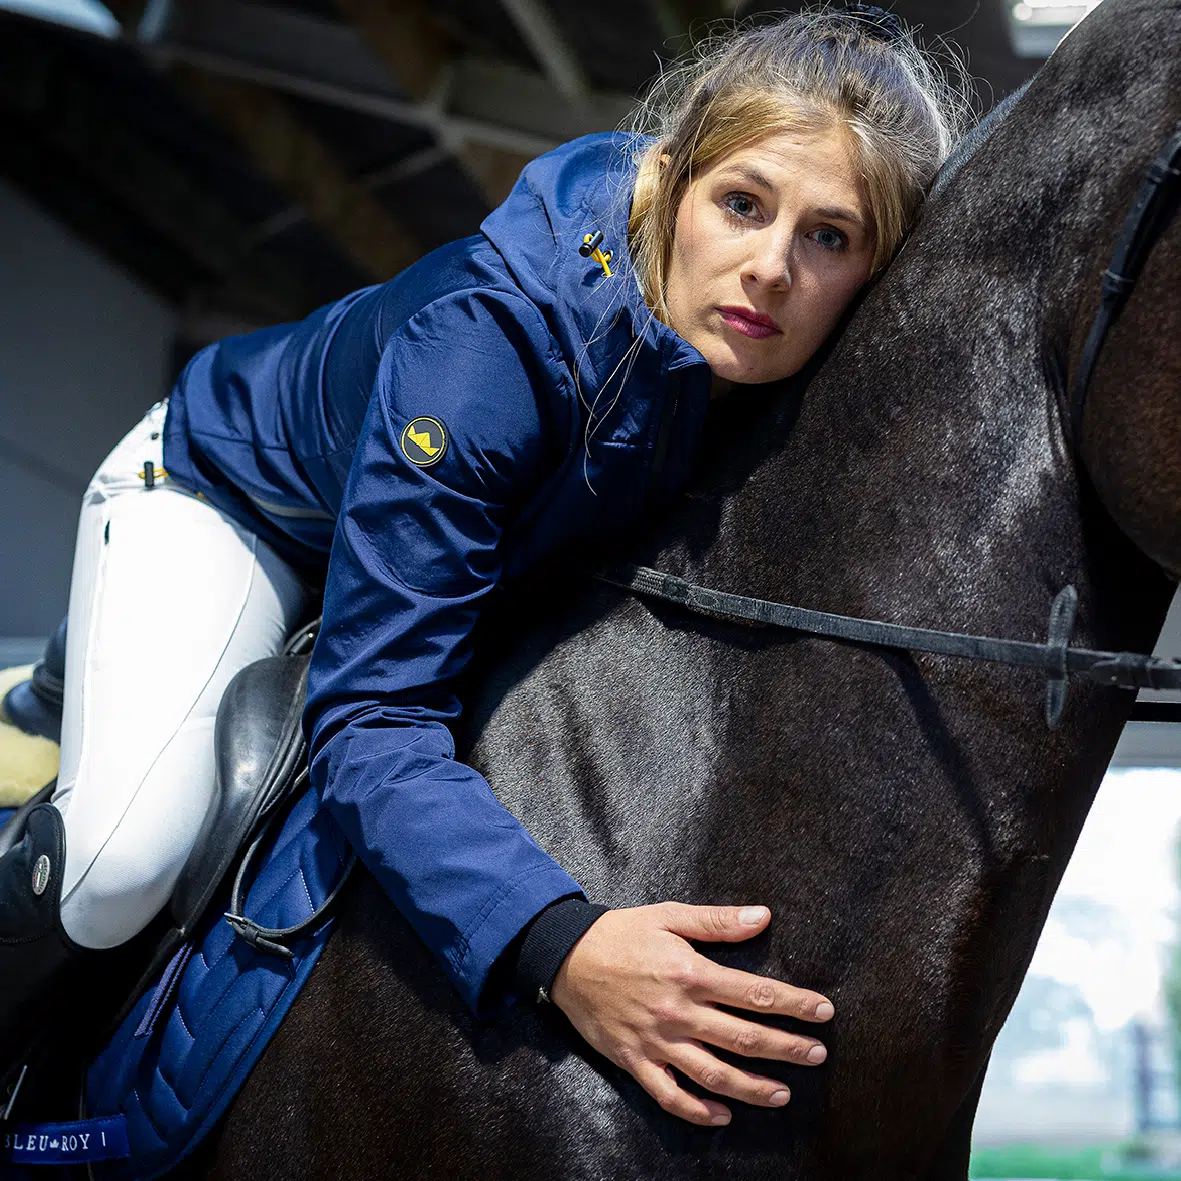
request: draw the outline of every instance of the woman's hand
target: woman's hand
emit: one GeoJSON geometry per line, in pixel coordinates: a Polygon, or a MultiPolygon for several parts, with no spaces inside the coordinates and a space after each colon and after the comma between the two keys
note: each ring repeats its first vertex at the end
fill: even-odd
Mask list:
{"type": "Polygon", "coordinates": [[[717,1058],[707,1047],[711,1045],[751,1057],[811,1065],[823,1063],[827,1052],[819,1042],[718,1010],[720,1004],[764,1014],[780,1014],[817,1022],[831,1020],[834,1006],[822,995],[793,987],[776,980],[721,966],[696,952],[687,940],[738,942],[752,937],[764,930],[770,917],[767,907],[696,906],[667,902],[656,905],[607,911],[588,929],[566,958],[552,986],[551,997],[591,1046],[631,1074],[665,1111],[700,1125],[723,1125],[731,1119],[724,1104],[698,1098],[680,1087],[672,1066],[712,1092],[758,1106],[783,1106],[791,1096],[784,1083],[739,1069],[717,1058]]]}

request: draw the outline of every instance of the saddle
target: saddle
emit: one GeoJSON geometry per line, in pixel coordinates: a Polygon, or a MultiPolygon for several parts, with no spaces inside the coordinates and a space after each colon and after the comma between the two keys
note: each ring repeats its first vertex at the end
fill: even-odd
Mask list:
{"type": "MultiPolygon", "coordinates": [[[[227,990],[227,965],[234,963],[240,975],[262,955],[289,964],[301,939],[304,962],[311,947],[317,955],[325,940],[306,938],[324,931],[328,914],[355,861],[324,817],[319,819],[315,800],[307,793],[306,750],[301,727],[310,652],[319,620],[295,631],[279,656],[261,660],[240,671],[226,687],[215,721],[215,789],[196,842],[164,912],[137,941],[135,982],[112,1018],[108,1012],[91,1018],[103,1032],[99,1039],[85,1039],[89,1046],[108,1046],[98,1058],[99,1106],[123,1102],[117,1090],[130,1063],[127,1042],[142,1052],[145,1040],[183,989],[197,990],[208,974],[189,966],[197,950],[209,968],[221,961],[221,989],[227,990]],[[271,878],[280,883],[251,881],[253,868],[266,862],[271,878]],[[296,900],[283,903],[283,885],[299,878],[296,900]],[[214,905],[226,910],[227,886],[229,906],[223,922],[214,905]],[[231,954],[234,943],[242,945],[243,956],[231,954]]],[[[22,838],[26,814],[53,794],[52,782],[16,812],[0,833],[0,855],[22,838]]],[[[46,1111],[36,1109],[37,1080],[30,1080],[23,1099],[18,1092],[0,1102],[0,1118],[15,1109],[23,1118],[44,1118],[46,1111]]],[[[74,1056],[73,1068],[85,1054],[75,1043],[68,1050],[53,1045],[41,1056],[42,1068],[60,1074],[63,1054],[74,1056]]],[[[284,969],[284,984],[309,972],[315,955],[303,966],[284,969]]],[[[270,1005],[280,1018],[293,997],[279,991],[270,1005]]],[[[96,1089],[94,1066],[87,1091],[96,1089]]],[[[65,639],[62,625],[54,641],[65,639]]]]}
{"type": "Polygon", "coordinates": [[[307,920],[286,928],[266,928],[243,914],[248,875],[276,821],[307,786],[306,749],[301,726],[311,649],[320,623],[318,619],[290,636],[282,655],[259,660],[244,668],[230,681],[219,705],[215,723],[215,789],[196,841],[169,901],[168,910],[173,924],[159,940],[156,950],[112,1027],[117,1026],[195,932],[236,864],[229,906],[224,917],[236,934],[257,950],[291,959],[290,943],[322,922],[344,881],[344,876],[326,901],[307,920]]]}

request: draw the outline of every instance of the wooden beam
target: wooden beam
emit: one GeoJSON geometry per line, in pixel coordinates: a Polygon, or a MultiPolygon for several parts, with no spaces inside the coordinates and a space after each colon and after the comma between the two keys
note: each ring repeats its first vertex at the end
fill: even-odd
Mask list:
{"type": "MultiPolygon", "coordinates": [[[[455,48],[430,19],[424,0],[401,0],[396,5],[388,0],[336,0],[345,17],[356,25],[371,48],[387,65],[402,88],[417,102],[427,104],[439,102],[446,87],[449,66],[455,56],[455,48]]],[[[496,206],[505,198],[530,156],[456,137],[443,140],[490,206],[496,206]]]]}
{"type": "MultiPolygon", "coordinates": [[[[406,51],[413,42],[386,29],[391,50],[410,66],[433,61],[432,71],[414,83],[417,100],[396,79],[393,65],[374,50],[370,39],[354,24],[245,0],[185,0],[152,12],[152,20],[140,26],[138,43],[147,57],[162,66],[181,60],[207,72],[239,78],[279,92],[430,132],[440,146],[465,142],[484,143],[521,158],[532,158],[576,136],[618,125],[632,108],[629,94],[595,90],[584,104],[570,104],[543,75],[507,62],[426,52],[419,57],[406,51]]],[[[407,11],[401,7],[392,15],[404,20],[407,11]]]]}
{"type": "MultiPolygon", "coordinates": [[[[359,182],[368,192],[375,192],[389,185],[403,182],[426,172],[449,159],[451,155],[439,145],[431,145],[381,168],[358,177],[359,182]]],[[[255,227],[254,234],[260,241],[277,236],[296,226],[304,224],[307,220],[307,211],[300,206],[292,205],[274,214],[255,227]]]]}
{"type": "Polygon", "coordinates": [[[455,56],[455,46],[430,19],[425,4],[415,0],[393,3],[388,0],[337,0],[338,6],[346,17],[359,28],[371,47],[388,66],[403,89],[416,101],[428,101],[449,61],[455,56]]]}
{"type": "Polygon", "coordinates": [[[550,81],[567,100],[581,106],[590,100],[591,86],[576,52],[563,35],[543,0],[500,0],[501,6],[512,20],[550,81]]]}
{"type": "MultiPolygon", "coordinates": [[[[257,85],[180,65],[172,69],[172,79],[218,124],[229,132],[259,171],[306,209],[309,217],[327,233],[362,272],[377,280],[390,278],[424,253],[412,237],[364,186],[353,181],[330,147],[300,121],[283,99],[257,85]]],[[[145,0],[115,0],[114,9],[128,35],[134,39],[144,12],[145,0]]]]}
{"type": "Polygon", "coordinates": [[[304,125],[280,97],[256,85],[178,65],[171,76],[218,123],[237,139],[256,168],[306,209],[311,219],[330,235],[361,270],[379,281],[391,277],[419,258],[423,252],[413,238],[364,186],[349,176],[330,147],[304,125]]]}

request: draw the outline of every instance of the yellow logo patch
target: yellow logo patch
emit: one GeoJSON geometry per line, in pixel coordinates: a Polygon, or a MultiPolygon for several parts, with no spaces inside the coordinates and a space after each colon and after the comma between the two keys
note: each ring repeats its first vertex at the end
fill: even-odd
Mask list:
{"type": "Polygon", "coordinates": [[[421,467],[431,466],[442,458],[447,446],[447,435],[442,423],[433,418],[424,416],[413,419],[406,427],[401,437],[401,448],[405,456],[411,463],[421,467]]]}

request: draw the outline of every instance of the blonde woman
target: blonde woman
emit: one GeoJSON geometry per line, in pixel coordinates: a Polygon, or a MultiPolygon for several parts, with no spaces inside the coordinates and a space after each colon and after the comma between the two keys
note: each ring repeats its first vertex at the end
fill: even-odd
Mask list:
{"type": "Polygon", "coordinates": [[[471,630],[491,589],[580,538],[618,533],[684,485],[709,400],[758,398],[760,387],[798,373],[899,244],[957,133],[965,100],[889,15],[867,5],[794,14],[714,40],[656,84],[633,134],[585,136],[533,162],[479,234],[438,250],[389,282],[353,294],[299,322],[220,341],[192,359],[168,401],[154,408],[99,468],[82,507],[72,587],[60,782],[54,800],[32,812],[24,839],[0,861],[0,1067],[19,1056],[20,1038],[82,968],[139,932],[165,903],[196,835],[213,786],[212,722],[224,685],[243,665],[277,651],[322,581],[324,622],[312,658],[305,721],[314,791],[475,1011],[489,1014],[516,998],[558,1005],[593,1046],[622,1066],[668,1111],[701,1124],[727,1123],[728,1107],[684,1090],[685,1077],[720,1097],[773,1107],[788,1102],[782,1084],[720,1060],[712,1050],[814,1065],[824,1061],[824,1045],[752,1019],[782,1013],[823,1024],[834,1012],[823,995],[719,966],[696,952],[688,940],[747,940],[771,920],[765,906],[659,904],[604,912],[500,805],[482,776],[454,759],[455,679],[469,659],[471,630]]]}

